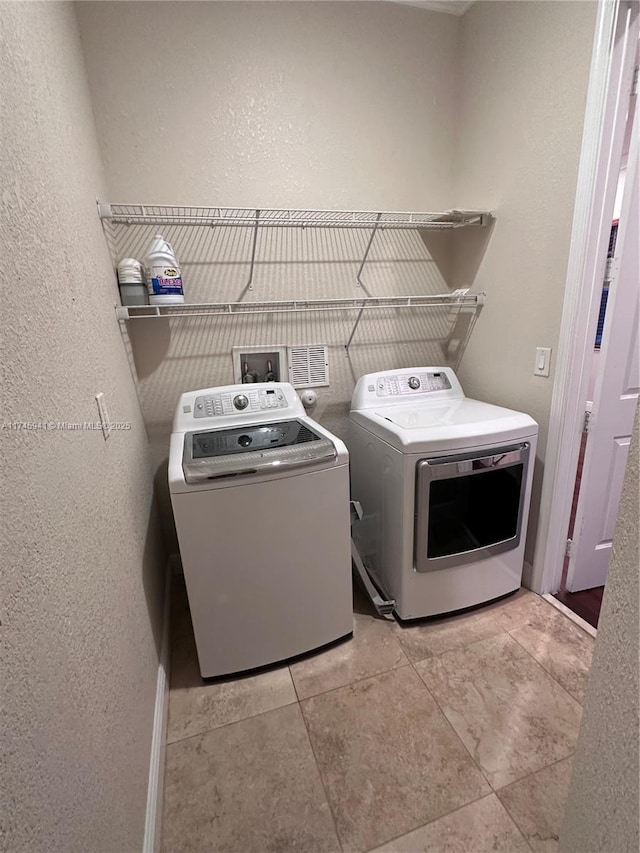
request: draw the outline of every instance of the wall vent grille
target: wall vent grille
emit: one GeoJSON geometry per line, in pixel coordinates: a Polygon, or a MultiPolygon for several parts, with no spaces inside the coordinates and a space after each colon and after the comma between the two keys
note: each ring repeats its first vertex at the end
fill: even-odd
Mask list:
{"type": "Polygon", "coordinates": [[[328,347],[324,345],[313,345],[309,346],[289,347],[289,373],[290,381],[294,388],[303,388],[325,386],[329,385],[328,347]]]}

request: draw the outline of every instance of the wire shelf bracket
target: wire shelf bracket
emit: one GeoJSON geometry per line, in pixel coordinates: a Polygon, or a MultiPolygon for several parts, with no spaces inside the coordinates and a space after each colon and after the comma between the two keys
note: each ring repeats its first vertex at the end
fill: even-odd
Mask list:
{"type": "Polygon", "coordinates": [[[381,220],[382,214],[378,213],[362,259],[356,278],[356,283],[358,287],[363,287],[361,279],[361,276],[372,245],[381,220]]]}

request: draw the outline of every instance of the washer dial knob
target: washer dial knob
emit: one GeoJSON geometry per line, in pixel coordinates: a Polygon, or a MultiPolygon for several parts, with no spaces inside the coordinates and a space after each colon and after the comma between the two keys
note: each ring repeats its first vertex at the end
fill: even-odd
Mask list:
{"type": "Polygon", "coordinates": [[[249,404],[249,400],[247,396],[243,394],[238,394],[233,399],[233,403],[236,409],[241,410],[246,409],[249,404]]]}
{"type": "Polygon", "coordinates": [[[408,380],[408,384],[411,389],[416,390],[420,388],[420,380],[419,378],[415,376],[411,376],[408,380]]]}

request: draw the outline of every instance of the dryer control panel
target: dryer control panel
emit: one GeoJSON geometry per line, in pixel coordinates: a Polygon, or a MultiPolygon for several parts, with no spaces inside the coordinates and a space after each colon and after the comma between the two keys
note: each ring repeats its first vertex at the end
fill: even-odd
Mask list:
{"type": "Polygon", "coordinates": [[[383,371],[362,376],[357,381],[352,398],[351,409],[357,410],[408,402],[418,401],[433,403],[445,400],[464,398],[464,392],[452,368],[442,366],[425,366],[383,371]]]}
{"type": "Polygon", "coordinates": [[[375,387],[377,397],[397,396],[419,392],[432,392],[449,390],[452,386],[445,372],[419,372],[391,375],[380,375],[377,379],[375,387]]]}

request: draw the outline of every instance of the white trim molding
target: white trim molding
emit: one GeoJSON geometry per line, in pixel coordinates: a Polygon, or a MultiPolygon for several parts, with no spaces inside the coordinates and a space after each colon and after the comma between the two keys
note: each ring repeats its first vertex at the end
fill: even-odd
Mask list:
{"type": "Polygon", "coordinates": [[[545,594],[541,597],[561,612],[588,634],[594,638],[597,638],[597,630],[585,620],[572,611],[565,605],[557,599],[552,594],[545,594]]]}
{"type": "Polygon", "coordinates": [[[157,853],[160,847],[160,841],[163,799],[163,789],[166,747],[166,735],[168,712],[170,660],[169,653],[170,611],[171,581],[172,575],[170,562],[166,574],[162,634],[160,656],[157,676],[156,695],[153,724],[146,812],[143,846],[143,853],[157,853]]]}
{"type": "Polygon", "coordinates": [[[587,98],[572,231],[558,349],[557,368],[551,407],[547,450],[531,589],[540,594],[556,591],[560,585],[582,430],[596,328],[624,134],[627,103],[625,99],[630,89],[638,21],[637,4],[628,0],[604,0],[598,4],[592,63],[587,98]]]}

